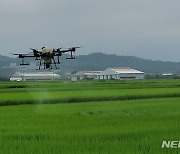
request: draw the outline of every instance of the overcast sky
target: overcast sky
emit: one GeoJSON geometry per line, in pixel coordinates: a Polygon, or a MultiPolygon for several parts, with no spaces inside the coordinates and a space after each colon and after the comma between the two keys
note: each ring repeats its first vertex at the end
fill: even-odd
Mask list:
{"type": "Polygon", "coordinates": [[[0,0],[0,55],[7,55],[10,53],[25,53],[30,51],[29,48],[40,48],[44,46],[55,48],[61,47],[84,46],[83,48],[79,49],[77,54],[88,54],[94,52],[101,52],[122,55],[136,56],[141,58],[168,61],[180,61],[180,0],[0,0]]]}

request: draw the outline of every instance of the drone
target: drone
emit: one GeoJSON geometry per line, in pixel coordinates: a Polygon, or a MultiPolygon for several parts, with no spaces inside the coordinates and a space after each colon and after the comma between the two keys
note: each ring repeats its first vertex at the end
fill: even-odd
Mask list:
{"type": "Polygon", "coordinates": [[[64,48],[66,49],[58,48],[57,49],[51,48],[43,47],[39,50],[33,49],[35,48],[31,48],[29,49],[33,51],[31,53],[23,54],[12,54],[14,55],[18,55],[18,58],[22,59],[22,61],[20,65],[30,65],[24,62],[24,58],[28,58],[33,57],[36,59],[34,60],[38,60],[40,61],[39,65],[39,69],[37,70],[40,70],[43,63],[44,69],[52,69],[52,65],[54,64],[55,68],[58,69],[57,64],[60,64],[60,55],[61,57],[63,53],[71,52],[70,53],[70,57],[65,59],[75,59],[75,56],[74,56],[76,49],[83,47],[81,46],[82,47],[77,46],[79,47],[64,48]],[[57,57],[56,59],[54,58],[57,57]]]}

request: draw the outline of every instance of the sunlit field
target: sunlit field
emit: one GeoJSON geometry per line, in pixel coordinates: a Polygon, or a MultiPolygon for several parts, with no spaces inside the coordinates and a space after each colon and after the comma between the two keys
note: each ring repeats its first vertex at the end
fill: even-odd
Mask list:
{"type": "Polygon", "coordinates": [[[180,97],[180,84],[179,80],[147,80],[147,81],[144,80],[140,81],[122,81],[92,82],[44,82],[5,82],[0,83],[0,106],[7,105],[30,104],[39,104],[66,103],[84,102],[99,101],[104,101],[125,100],[129,100],[151,98],[180,97]]]}
{"type": "Polygon", "coordinates": [[[161,149],[162,141],[174,140],[179,141],[180,131],[180,80],[143,80],[141,81],[109,81],[99,82],[95,81],[79,82],[19,82],[4,82],[0,83],[0,153],[27,153],[25,154],[34,153],[43,154],[56,153],[117,153],[127,154],[156,153],[179,153],[180,149],[161,149]]]}

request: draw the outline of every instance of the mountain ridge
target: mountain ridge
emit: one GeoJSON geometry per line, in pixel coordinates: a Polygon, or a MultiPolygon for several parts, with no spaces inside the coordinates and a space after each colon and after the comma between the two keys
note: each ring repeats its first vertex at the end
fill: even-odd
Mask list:
{"type": "MultiPolygon", "coordinates": [[[[148,74],[171,73],[177,74],[180,73],[180,62],[175,62],[165,61],[146,59],[140,58],[133,56],[121,56],[114,54],[107,54],[100,52],[95,52],[97,53],[93,53],[86,55],[81,55],[77,56],[75,60],[66,60],[66,57],[68,57],[68,55],[63,55],[61,58],[61,64],[59,65],[60,69],[65,70],[72,72],[74,71],[97,70],[103,70],[109,67],[130,67],[138,70],[143,71],[148,74]]],[[[15,63],[19,64],[20,60],[17,59],[19,58],[13,58],[5,56],[0,55],[0,68],[2,68],[6,66],[10,66],[10,63],[15,63]]],[[[31,59],[25,59],[28,62],[33,60],[31,59]]]]}
{"type": "Polygon", "coordinates": [[[76,61],[72,62],[66,62],[66,66],[70,66],[69,65],[73,66],[77,66],[77,65],[81,66],[81,69],[86,70],[86,68],[88,66],[90,66],[94,68],[98,68],[95,70],[103,70],[109,67],[129,67],[143,71],[146,73],[156,73],[154,74],[161,73],[179,73],[180,71],[180,62],[175,62],[155,60],[146,59],[140,58],[133,56],[121,56],[114,54],[94,53],[87,55],[81,55],[76,58],[76,61]],[[84,67],[82,66],[86,66],[86,67],[84,67]]]}

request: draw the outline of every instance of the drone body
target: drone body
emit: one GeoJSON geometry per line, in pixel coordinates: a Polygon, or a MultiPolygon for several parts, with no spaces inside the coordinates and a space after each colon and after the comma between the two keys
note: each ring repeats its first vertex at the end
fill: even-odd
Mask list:
{"type": "Polygon", "coordinates": [[[60,55],[61,57],[63,53],[71,52],[70,53],[70,57],[65,59],[75,59],[74,55],[73,57],[73,52],[74,54],[77,48],[82,48],[80,47],[73,47],[66,49],[62,50],[62,48],[54,49],[52,48],[42,47],[41,50],[37,50],[32,48],[30,48],[32,51],[32,53],[26,54],[15,54],[13,55],[18,55],[19,58],[22,59],[22,63],[19,65],[30,65],[25,63],[24,62],[24,58],[33,57],[36,59],[34,60],[39,60],[40,62],[39,66],[39,70],[40,70],[43,63],[44,68],[45,69],[52,69],[52,64],[54,64],[56,69],[57,69],[57,64],[60,64],[60,55]],[[57,61],[56,62],[55,57],[57,57],[57,61]]]}

